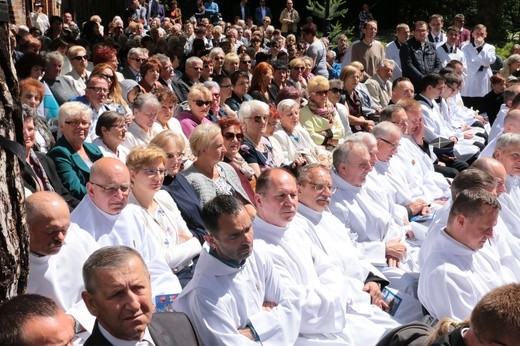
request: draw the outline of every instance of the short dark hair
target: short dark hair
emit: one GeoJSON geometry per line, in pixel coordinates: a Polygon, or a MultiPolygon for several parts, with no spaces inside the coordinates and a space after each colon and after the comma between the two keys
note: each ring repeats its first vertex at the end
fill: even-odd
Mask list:
{"type": "Polygon", "coordinates": [[[235,197],[230,195],[219,195],[214,198],[205,204],[202,210],[201,215],[206,229],[210,234],[215,235],[219,233],[219,225],[218,225],[220,217],[224,215],[238,215],[244,207],[243,203],[235,197]]]}
{"type": "Polygon", "coordinates": [[[459,173],[454,179],[450,187],[451,193],[454,198],[463,191],[469,189],[487,189],[496,185],[496,179],[486,172],[477,164],[477,165],[467,169],[459,173]]]}
{"type": "Polygon", "coordinates": [[[249,81],[249,76],[247,72],[239,70],[237,70],[230,75],[230,79],[233,86],[235,86],[239,79],[242,78],[247,78],[249,81]]]}
{"type": "Polygon", "coordinates": [[[404,81],[411,82],[411,80],[409,78],[405,77],[400,77],[396,79],[392,82],[392,91],[394,91],[397,87],[400,82],[404,81]]]}
{"type": "Polygon", "coordinates": [[[429,86],[434,87],[435,87],[440,83],[444,80],[443,79],[440,75],[435,73],[431,73],[424,76],[421,80],[421,92],[426,91],[426,90],[429,86]]]}
{"type": "Polygon", "coordinates": [[[501,208],[500,204],[496,196],[494,196],[491,192],[481,189],[476,189],[468,189],[461,191],[455,199],[449,213],[448,220],[448,224],[451,224],[457,215],[461,215],[471,219],[483,214],[483,208],[486,206],[499,211],[501,208]]]}
{"type": "Polygon", "coordinates": [[[405,109],[401,105],[395,104],[390,104],[392,105],[388,105],[381,110],[380,117],[380,121],[392,121],[392,117],[394,112],[400,111],[405,109]]]}
{"type": "Polygon", "coordinates": [[[115,124],[120,120],[124,120],[126,119],[125,115],[115,111],[105,111],[100,115],[96,124],[95,130],[95,134],[100,137],[102,136],[102,127],[109,128],[115,124]]]}
{"type": "Polygon", "coordinates": [[[0,307],[0,345],[8,346],[23,345],[27,342],[24,339],[24,326],[31,318],[44,317],[54,317],[60,309],[56,303],[52,299],[36,294],[23,294],[15,297],[3,303],[0,307]]]}
{"type": "Polygon", "coordinates": [[[316,24],[312,23],[306,23],[302,28],[302,34],[306,35],[307,34],[311,34],[314,36],[316,36],[317,31],[317,27],[316,24]]]}

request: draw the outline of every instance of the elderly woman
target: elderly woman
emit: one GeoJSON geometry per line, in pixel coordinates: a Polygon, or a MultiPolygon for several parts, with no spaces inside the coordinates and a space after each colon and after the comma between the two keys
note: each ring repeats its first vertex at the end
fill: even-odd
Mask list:
{"type": "Polygon", "coordinates": [[[270,99],[269,88],[273,80],[274,69],[268,62],[262,62],[254,67],[249,93],[253,99],[261,101],[270,104],[273,100],[270,99]]]}
{"type": "Polygon", "coordinates": [[[160,147],[166,154],[167,158],[166,168],[167,172],[163,184],[163,190],[167,191],[174,200],[179,208],[182,216],[191,232],[198,238],[201,244],[205,243],[204,237],[207,233],[201,215],[201,206],[197,195],[194,189],[182,174],[178,174],[182,169],[185,146],[182,134],[168,130],[164,130],[153,138],[150,144],[160,147]]]}
{"type": "Polygon", "coordinates": [[[199,84],[200,85],[194,85],[190,90],[188,94],[188,104],[190,108],[177,114],[177,118],[181,124],[182,131],[188,139],[196,127],[201,123],[210,122],[207,118],[211,106],[213,102],[213,97],[210,90],[204,86],[199,84]]]}
{"type": "Polygon", "coordinates": [[[241,105],[244,101],[252,100],[252,97],[248,94],[249,86],[249,77],[247,72],[241,71],[236,71],[230,75],[232,87],[232,94],[230,98],[225,101],[226,103],[233,111],[238,112],[241,105]]]}
{"type": "Polygon", "coordinates": [[[360,70],[353,66],[347,65],[342,70],[340,76],[340,80],[343,81],[343,88],[346,98],[345,104],[349,110],[349,123],[353,132],[364,131],[370,132],[375,125],[374,120],[369,120],[366,114],[366,109],[364,109],[364,105],[362,92],[356,89],[356,88],[360,82],[361,74],[360,70]]]}
{"type": "Polygon", "coordinates": [[[300,123],[308,132],[315,144],[323,146],[328,150],[333,150],[344,137],[345,131],[338,114],[332,103],[328,99],[328,94],[330,86],[328,80],[322,76],[317,76],[308,81],[309,100],[308,105],[304,107],[300,111],[300,123]]]}
{"type": "Polygon", "coordinates": [[[99,148],[94,144],[85,142],[91,122],[91,111],[89,107],[79,102],[65,102],[59,109],[58,119],[58,123],[62,136],[58,140],[53,148],[48,152],[48,156],[54,161],[58,175],[64,185],[75,198],[82,199],[86,192],[86,184],[89,180],[90,172],[90,168],[95,161],[104,156],[99,148]]]}
{"type": "Polygon", "coordinates": [[[204,82],[204,86],[210,90],[212,97],[212,102],[207,118],[216,124],[221,118],[227,117],[226,109],[220,106],[221,102],[220,97],[221,99],[220,88],[217,82],[211,81],[204,82]]]}
{"type": "Polygon", "coordinates": [[[90,73],[87,69],[88,63],[88,58],[86,49],[84,47],[75,45],[69,48],[67,52],[67,56],[70,61],[71,66],[72,70],[65,75],[69,76],[73,81],[76,92],[80,95],[85,95],[86,83],[90,73]]]}
{"type": "Polygon", "coordinates": [[[177,205],[168,192],[161,189],[166,172],[167,156],[161,148],[154,146],[137,146],[129,153],[126,164],[130,172],[131,182],[131,192],[128,206],[142,221],[146,229],[150,232],[160,245],[164,258],[172,270],[178,277],[183,288],[193,276],[192,266],[194,257],[198,255],[201,249],[201,244],[191,233],[182,217],[177,205]]]}
{"type": "Polygon", "coordinates": [[[255,172],[257,178],[263,170],[277,166],[272,144],[266,136],[266,128],[269,117],[269,107],[267,104],[257,100],[251,100],[243,103],[239,111],[238,115],[243,127],[244,135],[239,152],[240,154],[255,172]]]}
{"type": "Polygon", "coordinates": [[[302,76],[306,68],[305,61],[300,58],[293,58],[289,63],[290,70],[288,78],[288,84],[291,84],[301,91],[307,89],[307,79],[302,76]]]}
{"type": "Polygon", "coordinates": [[[155,58],[151,58],[146,60],[141,64],[140,69],[140,75],[143,77],[139,83],[144,89],[147,93],[152,92],[152,93],[159,89],[163,88],[162,84],[159,82],[159,78],[162,66],[159,60],[155,58]]]}
{"type": "Polygon", "coordinates": [[[345,130],[345,137],[353,133],[351,132],[348,116],[349,116],[349,109],[341,102],[343,91],[343,82],[338,79],[329,80],[330,89],[329,87],[328,97],[329,101],[333,104],[337,111],[340,117],[343,126],[345,130]]]}
{"type": "Polygon", "coordinates": [[[130,150],[135,146],[148,144],[157,132],[153,128],[156,118],[161,106],[156,96],[150,93],[146,93],[138,95],[132,105],[132,110],[134,117],[134,121],[129,125],[125,140],[122,145],[130,150]]]}
{"type": "Polygon", "coordinates": [[[236,196],[245,204],[249,211],[254,213],[254,209],[248,196],[241,184],[240,180],[235,171],[230,165],[222,161],[226,150],[224,146],[224,141],[220,127],[212,123],[207,123],[197,126],[189,140],[191,149],[196,158],[192,165],[182,172],[182,173],[194,188],[199,198],[201,207],[216,196],[223,194],[236,196]]]}
{"type": "Polygon", "coordinates": [[[70,207],[72,209],[79,204],[79,200],[73,197],[63,185],[60,178],[56,172],[56,168],[52,160],[43,153],[34,151],[36,132],[34,120],[38,117],[33,108],[23,104],[22,108],[23,122],[23,131],[25,147],[25,164],[23,168],[23,173],[24,185],[27,196],[37,191],[54,191],[62,196],[66,201],[70,207]]]}
{"type": "Polygon", "coordinates": [[[95,132],[98,137],[94,139],[92,143],[98,146],[104,157],[114,157],[119,158],[122,162],[126,162],[126,158],[128,154],[129,150],[121,145],[124,142],[126,133],[128,128],[126,121],[126,117],[122,114],[114,111],[105,111],[100,116],[96,124],[95,132]]]}
{"type": "Polygon", "coordinates": [[[210,81],[213,79],[213,75],[214,71],[213,66],[213,60],[207,55],[201,57],[201,58],[203,62],[203,68],[201,74],[200,80],[203,82],[210,81]]]}
{"type": "Polygon", "coordinates": [[[232,166],[240,179],[242,186],[246,192],[250,200],[254,202],[254,192],[253,187],[256,183],[255,172],[242,157],[239,153],[240,146],[244,136],[242,130],[242,125],[238,119],[230,118],[223,118],[217,123],[220,127],[224,141],[224,146],[226,150],[224,157],[224,161],[232,166]]]}
{"type": "Polygon", "coordinates": [[[44,87],[42,83],[35,79],[31,78],[27,78],[19,81],[20,99],[21,103],[26,105],[34,109],[38,115],[33,121],[36,128],[35,137],[36,142],[35,145],[35,150],[45,153],[55,144],[55,140],[51,131],[51,130],[44,117],[44,112],[42,102],[44,95],[44,87]]]}
{"type": "Polygon", "coordinates": [[[520,74],[520,54],[511,54],[503,63],[503,68],[500,69],[499,74],[507,80],[507,79],[510,75],[514,75],[516,77],[520,77],[519,72],[520,74]]]}
{"type": "Polygon", "coordinates": [[[297,101],[291,99],[282,100],[278,105],[277,109],[280,115],[280,122],[281,128],[276,130],[273,137],[278,143],[282,150],[285,162],[292,162],[299,159],[304,159],[308,163],[314,163],[324,161],[328,164],[329,153],[322,147],[317,146],[312,140],[308,132],[300,126],[299,117],[300,107],[297,101]]]}

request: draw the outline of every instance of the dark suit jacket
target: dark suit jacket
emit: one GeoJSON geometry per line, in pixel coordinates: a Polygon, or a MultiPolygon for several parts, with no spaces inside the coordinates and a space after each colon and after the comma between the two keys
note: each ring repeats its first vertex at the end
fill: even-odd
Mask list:
{"type": "Polygon", "coordinates": [[[189,91],[193,85],[193,84],[184,74],[181,78],[175,79],[171,83],[173,90],[177,97],[179,103],[186,101],[187,101],[187,98],[189,91]]]}
{"type": "Polygon", "coordinates": [[[433,43],[426,41],[425,44],[424,50],[421,49],[421,45],[419,41],[412,37],[402,45],[399,52],[401,61],[403,77],[408,77],[412,82],[416,91],[421,91],[421,80],[424,75],[431,73],[437,73],[441,70],[442,66],[441,62],[437,54],[435,46],[433,43]]]}
{"type": "MultiPolygon", "coordinates": [[[[69,206],[71,210],[75,208],[79,203],[79,200],[74,197],[63,185],[56,171],[56,168],[52,160],[42,153],[36,151],[36,155],[40,162],[42,167],[45,172],[50,183],[54,189],[56,193],[60,194],[65,200],[69,206]]],[[[25,163],[23,171],[24,186],[33,193],[37,191],[36,174],[28,163],[25,163]]]]}
{"type": "Polygon", "coordinates": [[[128,66],[125,66],[120,72],[125,78],[126,79],[136,80],[137,76],[128,66]]]}
{"type": "Polygon", "coordinates": [[[234,9],[234,16],[239,18],[245,20],[252,15],[251,14],[249,7],[246,2],[245,9],[245,18],[242,17],[242,13],[240,4],[236,5],[234,9]]]}
{"type": "MultiPolygon", "coordinates": [[[[79,155],[70,145],[63,135],[56,143],[56,144],[47,154],[53,161],[56,167],[57,173],[63,184],[75,198],[81,200],[86,193],[86,183],[88,182],[90,174],[90,169],[79,155]]],[[[85,142],[83,146],[88,156],[93,163],[104,156],[103,155],[99,148],[94,144],[85,142]]]]}
{"type": "MultiPolygon", "coordinates": [[[[157,313],[153,314],[152,321],[148,326],[152,339],[156,346],[195,346],[202,345],[191,322],[184,313],[176,312],[168,312],[164,313],[157,313]]],[[[84,345],[87,346],[113,346],[103,335],[100,331],[98,325],[98,321],[96,320],[91,336],[87,340],[84,345]]]]}
{"type": "MultiPolygon", "coordinates": [[[[263,18],[262,13],[261,7],[256,7],[254,17],[256,25],[261,26],[263,23],[264,16],[263,18]]],[[[273,22],[273,18],[272,15],[271,10],[269,7],[265,7],[266,15],[264,15],[270,17],[271,21],[272,22],[273,22]]]]}

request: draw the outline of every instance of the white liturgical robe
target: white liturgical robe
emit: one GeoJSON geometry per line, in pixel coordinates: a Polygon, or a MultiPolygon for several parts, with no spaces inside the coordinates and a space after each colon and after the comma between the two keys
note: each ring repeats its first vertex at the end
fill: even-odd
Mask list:
{"type": "Polygon", "coordinates": [[[94,325],[95,318],[91,316],[82,299],[81,294],[84,290],[84,286],[82,274],[82,268],[84,263],[91,254],[99,248],[99,246],[89,233],[77,226],[77,224],[71,223],[68,229],[64,244],[57,254],[49,256],[41,256],[31,253],[29,255],[29,271],[27,293],[39,294],[52,299],[64,310],[71,315],[84,326],[87,330],[91,331],[94,325]]]}
{"type": "MultiPolygon", "coordinates": [[[[351,334],[350,328],[346,323],[346,310],[348,295],[346,291],[347,283],[343,271],[332,263],[328,256],[311,242],[305,235],[303,228],[307,226],[306,222],[294,219],[285,227],[279,227],[266,222],[258,216],[253,221],[255,241],[266,244],[266,250],[272,258],[276,268],[280,272],[283,286],[297,286],[301,291],[301,302],[302,314],[299,339],[296,345],[320,345],[324,344],[337,345],[356,345],[351,334]]],[[[373,342],[369,342],[365,344],[375,344],[385,329],[378,326],[371,335],[365,335],[370,339],[374,338],[373,342]]]]}
{"type": "Polygon", "coordinates": [[[492,289],[511,282],[516,282],[520,279],[518,269],[509,264],[516,262],[511,252],[503,248],[499,249],[493,248],[490,242],[486,242],[483,248],[477,251],[473,250],[458,242],[442,230],[432,241],[429,256],[426,257],[424,265],[421,269],[421,273],[428,273],[428,275],[421,275],[419,279],[418,295],[421,302],[431,315],[438,319],[448,317],[458,320],[462,320],[469,317],[473,308],[482,297],[492,289]]]}
{"type": "Polygon", "coordinates": [[[153,295],[170,294],[175,294],[181,292],[181,287],[178,279],[172,272],[162,255],[160,246],[144,226],[142,221],[131,210],[123,209],[119,214],[113,215],[106,213],[97,207],[87,194],[71,214],[71,221],[76,223],[82,228],[91,234],[100,246],[108,246],[125,245],[135,249],[141,254],[149,270],[153,295]]]}
{"type": "Polygon", "coordinates": [[[254,243],[253,253],[239,266],[230,266],[208,252],[207,244],[203,247],[192,279],[173,303],[175,310],[185,312],[194,324],[204,344],[209,345],[291,345],[295,343],[299,333],[301,315],[299,298],[290,287],[281,285],[280,277],[266,251],[261,248],[262,244],[254,243]],[[250,340],[237,331],[250,325],[253,327],[260,340],[258,343],[250,340]],[[272,302],[277,305],[269,311],[264,310],[262,304],[267,301],[272,302]]]}

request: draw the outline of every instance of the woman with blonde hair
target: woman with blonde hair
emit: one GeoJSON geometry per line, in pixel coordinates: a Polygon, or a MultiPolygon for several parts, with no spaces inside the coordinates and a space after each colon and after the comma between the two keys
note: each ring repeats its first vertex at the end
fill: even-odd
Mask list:
{"type": "Polygon", "coordinates": [[[316,76],[309,80],[308,86],[309,98],[308,105],[304,107],[300,110],[300,123],[308,132],[313,141],[317,145],[323,146],[328,150],[332,150],[338,145],[340,141],[344,139],[345,131],[338,113],[334,106],[328,99],[328,94],[330,87],[329,81],[324,76],[316,76]]]}
{"type": "Polygon", "coordinates": [[[193,276],[193,258],[197,256],[201,249],[201,244],[191,233],[182,217],[177,205],[168,192],[161,190],[166,172],[167,156],[162,149],[153,145],[139,146],[132,149],[127,158],[126,164],[130,172],[131,184],[131,191],[127,208],[131,210],[141,219],[143,223],[160,245],[164,258],[181,283],[181,286],[185,286],[193,276]]]}
{"type": "Polygon", "coordinates": [[[187,97],[188,99],[189,110],[185,110],[178,113],[176,117],[179,121],[184,135],[189,139],[195,128],[199,125],[206,122],[211,122],[206,117],[208,116],[210,108],[213,102],[213,97],[211,91],[202,84],[195,84],[190,90],[187,97]]]}
{"type": "Polygon", "coordinates": [[[507,80],[507,78],[511,75],[512,75],[516,77],[520,77],[519,70],[520,72],[520,54],[511,54],[503,63],[503,68],[500,69],[499,74],[507,80]]]}

